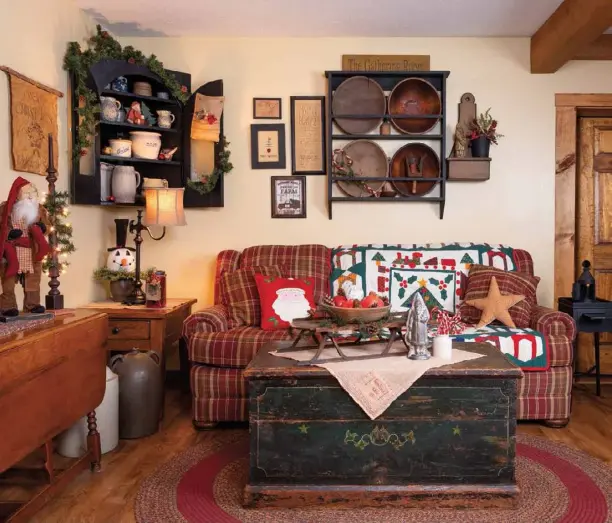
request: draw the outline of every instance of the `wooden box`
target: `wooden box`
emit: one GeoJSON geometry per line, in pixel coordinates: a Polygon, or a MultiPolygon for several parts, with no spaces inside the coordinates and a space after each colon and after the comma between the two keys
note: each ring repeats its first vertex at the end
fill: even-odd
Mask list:
{"type": "Polygon", "coordinates": [[[487,351],[486,357],[455,365],[432,369],[403,394],[377,419],[371,420],[325,369],[318,367],[297,367],[295,361],[266,354],[274,347],[265,346],[245,372],[249,385],[249,413],[251,444],[249,482],[245,489],[245,506],[293,507],[315,505],[351,506],[360,505],[374,506],[391,504],[445,507],[506,507],[514,505],[518,491],[515,479],[515,440],[517,379],[523,374],[497,350],[487,345],[469,344],[469,350],[487,351]]]}
{"type": "Polygon", "coordinates": [[[491,158],[447,158],[448,166],[448,181],[487,181],[490,177],[490,166],[491,158]]]}

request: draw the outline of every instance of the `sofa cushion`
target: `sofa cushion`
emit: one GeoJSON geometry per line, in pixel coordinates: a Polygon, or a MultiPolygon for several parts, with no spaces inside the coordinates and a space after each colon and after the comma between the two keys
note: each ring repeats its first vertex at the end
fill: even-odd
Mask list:
{"type": "Polygon", "coordinates": [[[319,303],[325,295],[329,294],[329,277],[331,269],[331,250],[323,245],[311,244],[304,245],[263,245],[246,248],[243,252],[240,261],[240,267],[279,265],[283,267],[283,276],[293,278],[314,277],[314,292],[315,302],[319,303]]]}
{"type": "Polygon", "coordinates": [[[259,295],[255,278],[256,273],[266,276],[281,277],[282,273],[280,266],[254,266],[223,273],[221,277],[220,292],[222,302],[228,310],[228,325],[230,329],[239,326],[258,326],[261,322],[261,311],[259,295]]]}
{"type": "Polygon", "coordinates": [[[481,265],[474,265],[470,270],[464,298],[465,302],[460,305],[459,310],[464,321],[471,324],[476,324],[480,321],[481,313],[476,307],[470,306],[466,302],[472,300],[485,298],[488,293],[492,277],[495,276],[501,293],[505,295],[522,295],[526,298],[510,308],[509,313],[517,328],[526,328],[530,327],[532,308],[536,306],[536,291],[540,278],[523,273],[506,271],[481,265]]]}
{"type": "Polygon", "coordinates": [[[209,333],[196,333],[188,341],[189,359],[193,362],[225,367],[245,367],[250,362],[262,345],[270,341],[290,340],[291,337],[288,330],[265,331],[258,327],[242,326],[225,332],[209,333]]]}
{"type": "Polygon", "coordinates": [[[259,295],[261,311],[261,329],[266,330],[275,330],[288,328],[294,319],[307,318],[311,310],[316,309],[313,293],[313,278],[279,278],[257,274],[255,278],[259,295]]]}

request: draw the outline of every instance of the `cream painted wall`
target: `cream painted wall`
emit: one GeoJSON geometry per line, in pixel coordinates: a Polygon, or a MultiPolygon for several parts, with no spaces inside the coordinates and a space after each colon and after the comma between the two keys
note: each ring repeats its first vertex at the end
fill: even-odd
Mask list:
{"type": "MultiPolygon", "coordinates": [[[[22,2],[7,2],[0,18],[0,64],[8,66],[38,81],[61,91],[67,96],[67,74],[62,68],[63,55],[68,41],[74,40],[81,41],[87,36],[93,26],[91,21],[76,6],[72,0],[29,0],[22,2]]],[[[65,307],[78,306],[96,297],[100,291],[91,278],[91,271],[97,262],[97,250],[103,230],[103,211],[96,208],[72,207],[71,222],[74,228],[74,240],[77,250],[71,257],[71,266],[61,280],[60,290],[65,295],[65,307]]],[[[45,178],[34,174],[20,173],[12,170],[10,135],[10,114],[8,77],[2,72],[0,80],[0,128],[5,130],[0,145],[0,200],[4,200],[15,177],[22,176],[36,184],[40,191],[48,191],[45,178]]],[[[58,100],[59,145],[58,190],[65,190],[69,187],[68,136],[69,132],[67,118],[68,97],[58,100]]],[[[46,294],[49,289],[44,281],[41,293],[46,294]]]]}
{"type": "MultiPolygon", "coordinates": [[[[241,249],[254,244],[319,242],[328,245],[377,242],[410,243],[444,241],[495,242],[529,250],[534,257],[536,273],[542,277],[538,296],[542,303],[552,305],[554,224],[554,147],[555,125],[554,96],[555,92],[609,92],[612,88],[612,69],[608,63],[572,62],[555,75],[530,75],[528,39],[399,38],[395,39],[272,39],[124,38],[121,43],[134,45],[146,53],[155,53],[167,67],[191,72],[194,87],[222,77],[225,88],[225,126],[235,171],[226,177],[225,209],[187,211],[187,227],[172,229],[161,243],[145,239],[143,246],[144,265],[154,264],[169,271],[169,295],[198,297],[201,306],[212,302],[212,278],[215,255],[222,249],[241,249]],[[326,216],[326,177],[311,176],[307,179],[308,218],[303,220],[270,219],[270,175],[290,174],[289,148],[287,170],[256,171],[250,170],[249,127],[252,121],[252,97],[283,97],[283,113],[289,145],[289,96],[294,95],[317,95],[326,92],[323,71],[339,69],[342,53],[430,54],[432,69],[452,71],[448,81],[448,104],[449,122],[455,123],[459,98],[465,92],[473,92],[481,111],[491,106],[505,137],[493,151],[492,174],[490,181],[474,184],[448,184],[445,220],[438,220],[436,204],[412,203],[336,204],[332,222],[326,216]]],[[[87,245],[101,251],[104,247],[93,234],[87,245]]],[[[112,242],[112,217],[107,218],[108,242],[112,242]]]]}

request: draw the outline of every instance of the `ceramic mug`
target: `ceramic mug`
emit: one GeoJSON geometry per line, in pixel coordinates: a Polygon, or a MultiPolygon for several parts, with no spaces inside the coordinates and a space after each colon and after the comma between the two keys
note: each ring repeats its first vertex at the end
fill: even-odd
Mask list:
{"type": "Polygon", "coordinates": [[[128,82],[127,78],[123,76],[120,76],[111,82],[111,89],[118,92],[127,92],[128,90],[128,82]]]}
{"type": "Polygon", "coordinates": [[[101,109],[102,119],[106,121],[116,122],[118,118],[118,113],[122,106],[120,102],[112,97],[100,96],[101,105],[101,109]]]}
{"type": "Polygon", "coordinates": [[[170,128],[175,120],[175,115],[171,111],[167,110],[157,110],[158,118],[158,126],[164,128],[170,128]]]}
{"type": "Polygon", "coordinates": [[[126,118],[126,113],[124,109],[120,109],[118,112],[117,117],[117,122],[125,122],[126,118]]]}
{"type": "Polygon", "coordinates": [[[168,92],[160,91],[162,92],[157,92],[156,95],[158,98],[167,100],[168,98],[169,100],[169,94],[168,92]]]}
{"type": "Polygon", "coordinates": [[[168,188],[168,180],[164,179],[150,178],[144,178],[143,181],[142,188],[143,190],[147,189],[156,188],[168,188]]]}

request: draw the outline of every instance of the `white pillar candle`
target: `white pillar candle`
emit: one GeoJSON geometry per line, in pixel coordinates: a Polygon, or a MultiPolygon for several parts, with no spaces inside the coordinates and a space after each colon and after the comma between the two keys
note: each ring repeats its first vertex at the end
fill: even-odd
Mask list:
{"type": "Polygon", "coordinates": [[[440,335],[434,337],[433,342],[433,355],[434,357],[446,360],[452,360],[452,339],[447,335],[440,335]]]}

